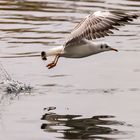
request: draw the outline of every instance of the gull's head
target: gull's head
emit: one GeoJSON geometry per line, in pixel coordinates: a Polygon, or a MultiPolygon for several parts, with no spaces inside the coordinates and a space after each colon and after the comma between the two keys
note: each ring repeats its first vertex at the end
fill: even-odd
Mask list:
{"type": "Polygon", "coordinates": [[[118,50],[109,46],[108,44],[104,43],[100,44],[99,48],[100,46],[100,50],[101,52],[108,51],[114,51],[118,52],[118,50]]]}
{"type": "Polygon", "coordinates": [[[47,60],[47,57],[46,52],[42,51],[41,54],[42,61],[43,60],[47,60]]]}

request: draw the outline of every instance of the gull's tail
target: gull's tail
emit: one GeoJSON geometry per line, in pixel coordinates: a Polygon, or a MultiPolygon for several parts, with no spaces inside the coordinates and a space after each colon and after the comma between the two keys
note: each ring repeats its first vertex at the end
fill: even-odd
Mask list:
{"type": "Polygon", "coordinates": [[[47,60],[46,54],[47,53],[43,51],[42,50],[41,55],[42,60],[47,60]]]}

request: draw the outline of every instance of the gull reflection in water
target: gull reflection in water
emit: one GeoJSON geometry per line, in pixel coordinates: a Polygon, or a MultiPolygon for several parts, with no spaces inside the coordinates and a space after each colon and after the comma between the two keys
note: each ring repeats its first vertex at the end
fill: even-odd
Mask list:
{"type": "Polygon", "coordinates": [[[41,119],[44,120],[46,120],[46,123],[44,123],[41,125],[41,129],[42,129],[46,132],[60,133],[63,134],[61,138],[60,136],[59,138],[64,139],[90,139],[111,140],[122,139],[122,137],[125,138],[132,137],[130,136],[132,132],[125,131],[121,130],[123,129],[119,130],[120,127],[131,127],[124,122],[123,122],[115,120],[115,116],[105,115],[98,116],[94,116],[90,118],[83,118],[82,115],[59,115],[55,113],[47,113],[43,115],[41,119]]]}

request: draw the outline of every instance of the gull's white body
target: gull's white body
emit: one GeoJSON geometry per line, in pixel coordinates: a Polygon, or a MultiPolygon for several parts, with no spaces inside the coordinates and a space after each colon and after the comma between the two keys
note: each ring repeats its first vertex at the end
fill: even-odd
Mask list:
{"type": "Polygon", "coordinates": [[[41,54],[43,60],[47,60],[47,57],[50,56],[56,56],[54,61],[46,66],[49,68],[49,69],[53,67],[57,64],[59,57],[74,58],[80,58],[89,56],[95,54],[103,52],[112,50],[117,51],[117,50],[112,48],[106,44],[104,43],[99,43],[91,41],[92,40],[94,39],[103,37],[108,36],[111,34],[113,34],[112,30],[118,30],[118,26],[123,26],[130,21],[134,21],[132,20],[138,17],[138,15],[136,14],[129,14],[118,11],[98,11],[89,15],[74,28],[68,37],[64,45],[52,49],[45,52],[43,51],[41,54]]]}
{"type": "MultiPolygon", "coordinates": [[[[100,45],[100,43],[96,43],[88,40],[82,40],[81,42],[70,47],[63,49],[62,53],[61,54],[62,57],[71,58],[81,58],[89,56],[95,54],[100,53],[101,51],[99,47],[100,45]]],[[[102,51],[104,51],[103,49],[102,51]]]]}
{"type": "MultiPolygon", "coordinates": [[[[48,50],[47,55],[52,56],[56,56],[54,55],[60,54],[61,57],[70,58],[79,58],[86,57],[91,55],[96,54],[101,52],[101,49],[98,47],[102,44],[100,43],[94,42],[87,40],[82,40],[82,41],[70,47],[66,48],[63,47],[65,46],[59,46],[54,48],[50,50],[48,50]]],[[[102,53],[104,51],[107,51],[107,49],[102,49],[102,53]]],[[[108,48],[108,52],[110,49],[111,48],[108,48]]]]}

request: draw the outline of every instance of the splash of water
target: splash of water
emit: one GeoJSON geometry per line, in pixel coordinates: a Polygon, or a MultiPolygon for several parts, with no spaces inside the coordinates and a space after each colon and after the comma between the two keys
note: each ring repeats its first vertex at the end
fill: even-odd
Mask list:
{"type": "Polygon", "coordinates": [[[0,64],[0,92],[1,90],[6,92],[7,93],[14,93],[27,92],[31,91],[32,87],[21,82],[13,80],[6,70],[5,69],[1,63],[0,64]]]}

